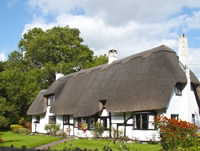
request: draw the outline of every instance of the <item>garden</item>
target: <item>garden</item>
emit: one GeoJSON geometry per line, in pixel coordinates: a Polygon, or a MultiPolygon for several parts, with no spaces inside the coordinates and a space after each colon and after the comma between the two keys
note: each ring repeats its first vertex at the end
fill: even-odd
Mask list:
{"type": "MultiPolygon", "coordinates": [[[[126,137],[119,137],[121,132],[114,129],[112,129],[113,135],[112,139],[110,138],[100,138],[104,130],[103,126],[99,123],[95,123],[93,132],[94,138],[76,138],[70,141],[64,142],[52,147],[51,150],[74,150],[78,148],[82,150],[99,150],[108,151],[112,150],[127,151],[159,151],[157,150],[180,151],[184,150],[187,151],[195,151],[200,150],[200,141],[197,134],[198,129],[196,125],[188,122],[174,119],[169,119],[163,116],[158,116],[155,121],[155,123],[160,133],[160,142],[151,141],[143,143],[139,141],[135,140],[131,140],[126,137]]],[[[47,135],[43,135],[30,133],[29,130],[21,125],[10,125],[12,131],[0,132],[0,146],[10,146],[12,145],[17,148],[20,148],[25,145],[28,148],[33,148],[67,137],[63,135],[56,136],[59,130],[57,126],[53,125],[54,126],[48,125],[45,127],[52,132],[47,135]]],[[[84,132],[87,126],[81,123],[80,127],[84,132]]]]}

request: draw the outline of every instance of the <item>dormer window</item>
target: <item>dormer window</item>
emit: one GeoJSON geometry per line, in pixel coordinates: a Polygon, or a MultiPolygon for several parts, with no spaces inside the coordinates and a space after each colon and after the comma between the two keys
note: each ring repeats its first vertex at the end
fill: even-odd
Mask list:
{"type": "Polygon", "coordinates": [[[48,104],[46,105],[50,106],[54,103],[55,99],[54,95],[52,95],[48,97],[48,104]]]}
{"type": "Polygon", "coordinates": [[[182,87],[181,83],[177,83],[175,87],[175,94],[178,96],[182,96],[182,87]]]}

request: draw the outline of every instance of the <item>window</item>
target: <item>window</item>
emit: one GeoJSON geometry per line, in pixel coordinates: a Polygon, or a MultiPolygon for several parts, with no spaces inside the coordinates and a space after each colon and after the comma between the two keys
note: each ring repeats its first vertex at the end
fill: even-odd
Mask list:
{"type": "Polygon", "coordinates": [[[107,129],[108,129],[107,123],[107,119],[109,118],[105,117],[102,117],[100,118],[100,122],[106,130],[107,129]]]}
{"type": "Polygon", "coordinates": [[[177,83],[175,87],[175,94],[178,96],[182,96],[182,85],[179,83],[177,83]]]}
{"type": "Polygon", "coordinates": [[[179,115],[177,114],[171,114],[171,120],[172,118],[178,120],[179,119],[179,115]]]}
{"type": "Polygon", "coordinates": [[[78,120],[77,119],[74,124],[75,124],[75,128],[77,124],[77,121],[78,121],[78,128],[80,129],[81,124],[83,124],[87,125],[87,129],[90,129],[88,130],[93,129],[94,129],[94,125],[96,121],[97,120],[93,117],[89,117],[91,118],[78,118],[78,120]]]}
{"type": "Polygon", "coordinates": [[[78,126],[79,121],[78,118],[75,118],[74,121],[74,127],[77,128],[78,126]]]}
{"type": "Polygon", "coordinates": [[[78,127],[80,130],[81,124],[87,124],[87,130],[88,128],[88,122],[86,118],[78,118],[78,127]]]}
{"type": "Polygon", "coordinates": [[[56,116],[49,116],[49,124],[56,124],[56,116]]]}
{"type": "Polygon", "coordinates": [[[155,115],[156,114],[150,113],[134,113],[133,116],[133,125],[134,129],[141,129],[145,130],[150,129],[155,129],[154,123],[155,115]]]}
{"type": "Polygon", "coordinates": [[[39,123],[40,123],[40,116],[36,116],[36,122],[39,123]]]}
{"type": "Polygon", "coordinates": [[[195,124],[195,114],[192,114],[192,123],[195,124]]]}
{"type": "Polygon", "coordinates": [[[48,97],[48,104],[46,105],[50,106],[54,103],[55,99],[54,95],[52,95],[48,97]]]}
{"type": "Polygon", "coordinates": [[[63,123],[64,125],[69,124],[69,115],[64,115],[63,118],[63,123]]]}
{"type": "Polygon", "coordinates": [[[94,129],[95,119],[96,118],[90,118],[89,121],[89,125],[90,127],[88,128],[93,129],[94,129]]]}

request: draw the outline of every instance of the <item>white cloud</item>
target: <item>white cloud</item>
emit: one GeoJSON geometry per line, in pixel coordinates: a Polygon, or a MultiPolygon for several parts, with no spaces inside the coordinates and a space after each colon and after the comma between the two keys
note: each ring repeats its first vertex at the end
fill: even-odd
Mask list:
{"type": "Polygon", "coordinates": [[[171,20],[159,23],[154,23],[148,24],[140,23],[133,21],[128,22],[126,25],[117,26],[113,26],[106,24],[102,18],[95,16],[96,17],[78,16],[74,16],[67,14],[63,14],[56,17],[56,21],[48,24],[44,23],[46,22],[40,18],[35,18],[35,20],[30,24],[25,25],[24,32],[32,28],[36,27],[40,27],[45,30],[54,26],[64,26],[68,25],[72,27],[78,28],[81,32],[81,37],[83,37],[85,44],[89,45],[90,48],[94,50],[96,54],[102,54],[107,53],[108,49],[114,48],[118,50],[120,58],[133,54],[142,50],[151,48],[159,45],[164,44],[168,45],[168,46],[176,49],[177,45],[178,35],[170,31],[180,25],[184,18],[181,16],[171,20]]]}
{"type": "MultiPolygon", "coordinates": [[[[133,0],[111,0],[107,1],[103,0],[55,0],[29,0],[28,3],[31,8],[36,15],[34,15],[32,23],[25,25],[24,32],[35,27],[40,27],[45,30],[57,26],[64,26],[68,25],[79,29],[81,33],[81,37],[84,39],[84,43],[88,45],[97,55],[107,53],[108,50],[113,48],[118,50],[119,58],[122,58],[140,51],[152,48],[159,45],[164,44],[176,50],[178,46],[178,40],[180,31],[184,31],[186,33],[193,29],[200,29],[200,6],[200,0],[167,0],[133,0]],[[70,14],[70,10],[77,8],[82,8],[86,13],[82,15],[78,15],[70,14]],[[46,21],[48,15],[52,15],[54,18],[53,22],[46,21]],[[189,14],[183,11],[184,8],[191,9],[193,12],[189,14]],[[42,11],[42,15],[38,15],[36,10],[42,11]]],[[[200,49],[190,49],[191,52],[190,61],[199,63],[198,58],[200,54],[200,49]]],[[[191,65],[191,67],[195,73],[200,73],[200,68],[196,65],[191,65]]]]}
{"type": "Polygon", "coordinates": [[[5,53],[0,53],[0,61],[5,61],[6,59],[6,57],[5,53]]]}
{"type": "Polygon", "coordinates": [[[200,29],[200,11],[195,11],[194,13],[193,11],[193,16],[189,17],[186,19],[187,25],[188,28],[191,29],[200,29]]]}
{"type": "Polygon", "coordinates": [[[55,0],[29,0],[28,2],[29,6],[33,9],[38,9],[45,15],[54,15],[56,16],[65,13],[69,13],[70,10],[76,7],[82,7],[85,11],[87,16],[93,17],[98,16],[104,20],[106,24],[117,25],[126,24],[127,21],[133,20],[139,22],[151,22],[160,21],[164,20],[172,15],[182,12],[183,8],[200,8],[200,0],[175,0],[177,1],[171,0],[133,0],[108,0],[110,1],[102,0],[55,0]]]}

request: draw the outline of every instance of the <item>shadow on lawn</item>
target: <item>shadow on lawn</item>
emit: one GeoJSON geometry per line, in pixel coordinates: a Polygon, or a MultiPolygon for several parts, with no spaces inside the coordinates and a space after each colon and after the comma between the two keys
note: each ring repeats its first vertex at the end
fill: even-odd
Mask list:
{"type": "Polygon", "coordinates": [[[20,142],[20,140],[7,140],[2,142],[3,143],[9,143],[16,142],[20,142]]]}

